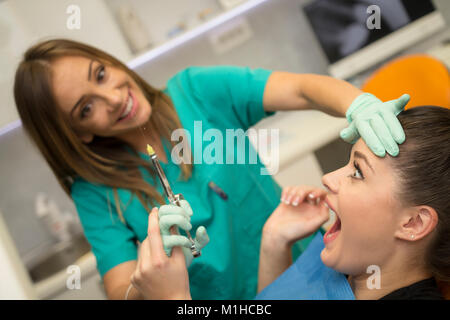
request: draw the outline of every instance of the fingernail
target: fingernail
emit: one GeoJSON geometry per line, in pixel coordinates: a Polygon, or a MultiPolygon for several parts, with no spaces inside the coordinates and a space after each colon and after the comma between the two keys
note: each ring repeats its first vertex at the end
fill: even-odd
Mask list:
{"type": "Polygon", "coordinates": [[[296,196],[298,197],[295,197],[292,204],[295,206],[297,206],[299,204],[300,198],[301,197],[296,196]]]}
{"type": "Polygon", "coordinates": [[[383,149],[376,149],[374,153],[378,156],[380,157],[384,157],[385,155],[385,150],[383,149]]]}
{"type": "Polygon", "coordinates": [[[286,199],[287,204],[291,204],[293,199],[293,197],[291,194],[289,197],[288,195],[287,201],[286,199]]]}
{"type": "Polygon", "coordinates": [[[395,157],[396,156],[398,155],[399,151],[399,149],[397,145],[393,146],[392,146],[389,151],[389,153],[390,155],[395,157]]]}

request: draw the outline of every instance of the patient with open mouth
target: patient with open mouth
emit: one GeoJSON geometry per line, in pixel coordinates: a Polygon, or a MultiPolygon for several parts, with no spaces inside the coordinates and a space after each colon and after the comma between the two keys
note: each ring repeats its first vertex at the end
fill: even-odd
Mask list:
{"type": "MultiPolygon", "coordinates": [[[[292,244],[316,231],[329,217],[329,209],[336,214],[336,222],[327,231],[313,255],[320,256],[317,263],[323,263],[324,272],[335,272],[345,280],[340,285],[349,289],[350,298],[363,299],[442,299],[450,279],[450,110],[438,107],[417,107],[402,112],[398,117],[406,134],[406,140],[400,147],[399,156],[381,158],[372,153],[361,138],[353,146],[348,164],[341,168],[324,176],[322,180],[326,190],[310,187],[291,187],[283,189],[282,202],[265,223],[261,245],[258,291],[264,290],[260,296],[265,299],[278,299],[272,293],[278,282],[295,286],[297,282],[286,280],[293,271],[290,250],[292,244]],[[373,274],[367,271],[369,266],[375,266],[379,272],[379,284],[375,289],[368,284],[373,274]],[[306,201],[312,198],[316,202],[306,201]]],[[[322,299],[328,299],[328,295],[323,295],[322,299]]],[[[296,270],[302,269],[299,264],[296,270]]]]}

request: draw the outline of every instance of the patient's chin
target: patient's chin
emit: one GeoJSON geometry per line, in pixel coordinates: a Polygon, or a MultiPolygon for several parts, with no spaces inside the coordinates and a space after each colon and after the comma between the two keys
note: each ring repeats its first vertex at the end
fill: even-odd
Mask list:
{"type": "Polygon", "coordinates": [[[335,269],[336,263],[337,265],[337,260],[333,253],[330,249],[328,249],[325,247],[322,251],[320,255],[321,259],[324,264],[325,265],[330,268],[335,269]]]}
{"type": "Polygon", "coordinates": [[[326,266],[332,269],[341,273],[348,274],[349,269],[347,265],[343,259],[341,252],[338,248],[329,248],[325,247],[322,251],[320,255],[321,259],[325,266],[326,266]]]}

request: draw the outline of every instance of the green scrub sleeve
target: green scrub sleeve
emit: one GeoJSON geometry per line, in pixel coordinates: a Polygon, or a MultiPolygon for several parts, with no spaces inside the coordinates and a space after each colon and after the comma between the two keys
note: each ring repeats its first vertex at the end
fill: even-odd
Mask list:
{"type": "Polygon", "coordinates": [[[128,261],[137,259],[137,255],[136,236],[119,218],[117,213],[112,189],[108,187],[93,184],[81,179],[76,179],[72,186],[71,195],[76,207],[84,232],[86,238],[92,247],[92,251],[96,258],[98,270],[102,278],[107,271],[121,263],[128,261]]]}
{"type": "Polygon", "coordinates": [[[266,83],[272,71],[264,69],[251,69],[247,67],[227,66],[214,66],[212,67],[192,67],[185,69],[186,77],[183,77],[189,84],[194,94],[203,105],[209,108],[205,111],[209,113],[212,118],[220,116],[228,120],[233,124],[245,130],[254,125],[265,117],[274,113],[272,112],[265,112],[263,105],[263,96],[266,83]]]}

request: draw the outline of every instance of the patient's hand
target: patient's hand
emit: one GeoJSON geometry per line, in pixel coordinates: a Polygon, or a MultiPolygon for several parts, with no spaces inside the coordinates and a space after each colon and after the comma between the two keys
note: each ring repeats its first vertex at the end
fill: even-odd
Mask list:
{"type": "Polygon", "coordinates": [[[271,243],[276,247],[290,247],[293,243],[312,234],[323,224],[329,219],[329,210],[323,201],[327,194],[325,190],[319,188],[302,186],[284,188],[280,204],[265,223],[263,230],[263,244],[271,243]]]}
{"type": "Polygon", "coordinates": [[[260,250],[260,260],[258,274],[258,292],[259,292],[284,272],[292,263],[291,247],[296,241],[301,239],[310,235],[329,219],[329,210],[323,201],[326,196],[326,191],[321,189],[312,187],[299,186],[297,187],[288,187],[283,190],[281,202],[266,222],[263,228],[263,232],[260,250]],[[313,197],[307,197],[311,194],[313,197]]]}

